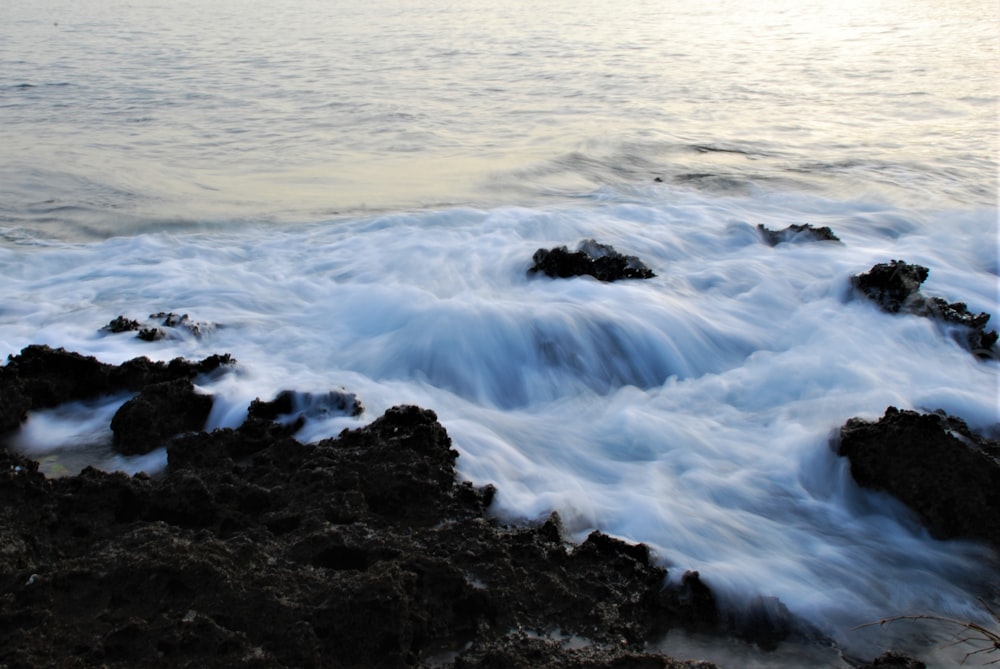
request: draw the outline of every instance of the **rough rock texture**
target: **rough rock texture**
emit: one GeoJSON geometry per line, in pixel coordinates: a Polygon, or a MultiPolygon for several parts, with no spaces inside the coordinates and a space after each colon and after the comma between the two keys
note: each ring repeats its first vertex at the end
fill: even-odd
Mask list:
{"type": "MultiPolygon", "coordinates": [[[[301,407],[352,411],[351,394],[309,395],[287,391],[270,402],[254,401],[242,427],[174,436],[167,443],[169,468],[157,478],[87,470],[76,476],[46,480],[35,463],[0,447],[0,667],[435,667],[648,668],[713,667],[709,663],[677,661],[644,649],[671,628],[736,636],[768,649],[789,636],[815,637],[775,599],[762,597],[745,611],[719,611],[714,595],[694,571],[665,588],[666,571],[654,563],[646,546],[628,544],[595,531],[579,546],[564,541],[557,515],[533,526],[505,526],[486,514],[495,490],[457,482],[451,440],[432,412],[414,407],[395,407],[367,426],[312,445],[291,438],[303,419],[301,407]]],[[[156,364],[142,357],[114,367],[70,352],[29,346],[0,370],[0,412],[14,428],[27,410],[125,389],[140,391],[134,409],[120,412],[140,442],[168,438],[176,426],[151,435],[190,399],[192,377],[232,364],[229,356],[156,364]]]]}
{"type": "Polygon", "coordinates": [[[159,312],[150,314],[146,321],[142,322],[120,315],[101,328],[101,332],[116,334],[133,331],[138,331],[136,337],[145,341],[151,342],[169,338],[177,339],[186,336],[200,337],[215,328],[215,324],[192,321],[187,314],[178,314],[171,312],[159,312]]]}
{"type": "Polygon", "coordinates": [[[257,398],[251,404],[248,411],[250,417],[273,421],[281,416],[307,417],[334,414],[360,416],[365,408],[355,394],[343,390],[333,391],[323,394],[317,394],[283,390],[271,401],[265,402],[257,398]]]}
{"type": "Polygon", "coordinates": [[[809,224],[793,224],[781,230],[775,231],[769,229],[762,224],[758,224],[758,229],[766,242],[772,246],[787,242],[827,241],[840,242],[839,238],[835,235],[830,227],[826,226],[817,228],[809,224]]]}
{"type": "Polygon", "coordinates": [[[889,407],[882,418],[874,423],[852,418],[841,428],[837,451],[850,459],[851,474],[860,485],[889,492],[913,509],[934,535],[940,538],[969,538],[983,540],[1000,547],[1000,443],[972,433],[962,420],[941,413],[923,414],[889,407]]]}
{"type": "Polygon", "coordinates": [[[609,282],[621,279],[645,279],[655,277],[654,273],[638,258],[621,254],[610,246],[589,239],[580,242],[577,251],[571,252],[564,246],[554,248],[549,250],[539,249],[533,256],[533,266],[529,269],[529,273],[542,272],[553,278],[565,278],[587,275],[592,276],[602,281],[609,282]]]}
{"type": "Polygon", "coordinates": [[[289,438],[289,428],[256,416],[237,429],[183,436],[168,445],[169,468],[161,478],[102,473],[88,468],[78,476],[46,480],[31,461],[0,451],[0,629],[0,664],[10,667],[61,666],[109,666],[414,667],[442,657],[461,666],[504,666],[504,658],[537,657],[539,643],[547,649],[539,666],[687,666],[641,652],[643,642],[678,624],[695,630],[715,627],[715,598],[693,573],[679,586],[663,589],[665,571],[653,563],[645,546],[630,545],[597,532],[575,548],[562,539],[557,517],[535,527],[505,527],[484,515],[494,491],[456,482],[452,442],[431,411],[399,406],[363,428],[308,446],[289,438]],[[528,643],[516,635],[518,628],[580,636],[592,647],[573,651],[551,640],[528,643]]]}
{"type": "Polygon", "coordinates": [[[144,454],[158,448],[169,438],[182,432],[199,431],[203,428],[213,405],[212,397],[197,393],[191,381],[185,377],[148,385],[139,394],[122,405],[113,417],[110,425],[114,435],[114,449],[123,454],[144,454]]]}
{"type": "Polygon", "coordinates": [[[214,355],[196,363],[178,358],[167,363],[150,361],[147,357],[136,358],[117,366],[101,363],[96,358],[39,345],[25,347],[18,356],[9,356],[7,365],[0,367],[0,434],[17,428],[31,409],[50,408],[68,401],[88,399],[116,392],[129,391],[137,392],[152,384],[179,379],[190,379],[230,366],[236,362],[227,354],[214,355]]]}
{"type": "Polygon", "coordinates": [[[970,349],[979,358],[998,358],[996,346],[999,334],[994,330],[986,331],[986,325],[991,316],[987,313],[972,314],[963,302],[950,303],[939,297],[927,298],[920,293],[919,288],[929,275],[929,269],[919,265],[912,265],[895,259],[889,263],[877,264],[868,272],[852,277],[852,285],[887,312],[892,313],[905,312],[934,319],[944,324],[958,326],[963,332],[956,338],[970,349]]]}

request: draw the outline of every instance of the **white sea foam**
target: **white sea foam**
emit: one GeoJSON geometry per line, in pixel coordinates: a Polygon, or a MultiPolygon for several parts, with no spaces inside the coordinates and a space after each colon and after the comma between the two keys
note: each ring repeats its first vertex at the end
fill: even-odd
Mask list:
{"type": "MultiPolygon", "coordinates": [[[[677,198],[544,209],[458,209],[347,220],[292,229],[189,236],[145,235],[90,244],[0,250],[5,285],[0,294],[0,343],[11,353],[32,342],[59,345],[115,363],[142,354],[159,359],[229,352],[238,360],[237,370],[201,385],[217,399],[207,428],[239,425],[252,398],[271,399],[283,388],[320,393],[343,387],[362,399],[368,410],[362,418],[318,416],[298,436],[315,440],[371,419],[395,403],[416,403],[435,410],[455,441],[462,477],[499,487],[495,511],[505,519],[535,519],[557,510],[578,540],[593,528],[649,544],[675,577],[693,568],[734,607],[759,595],[774,596],[846,645],[856,641],[849,627],[888,615],[929,610],[956,616],[975,615],[975,589],[994,571],[988,551],[971,543],[933,541],[903,506],[883,494],[858,489],[828,443],[838,427],[852,415],[876,419],[887,406],[946,410],[987,431],[998,425],[997,363],[977,360],[933,322],[913,316],[889,315],[851,293],[849,277],[897,256],[932,268],[924,292],[967,301],[971,309],[997,313],[996,276],[975,243],[936,244],[942,216],[971,240],[992,234],[991,211],[885,211],[875,223],[872,203],[796,198],[802,217],[765,198],[708,199],[686,193],[677,198]],[[556,281],[526,273],[534,250],[591,236],[641,258],[659,275],[651,280],[605,284],[589,278],[556,281]],[[165,309],[218,325],[203,334],[145,343],[128,334],[109,335],[97,329],[120,313],[134,318],[165,309]],[[765,245],[754,228],[760,222],[774,228],[778,205],[785,218],[831,225],[846,243],[765,245]]],[[[47,444],[93,443],[111,408],[62,407],[57,414],[33,414],[18,443],[31,454],[47,444]]]]}

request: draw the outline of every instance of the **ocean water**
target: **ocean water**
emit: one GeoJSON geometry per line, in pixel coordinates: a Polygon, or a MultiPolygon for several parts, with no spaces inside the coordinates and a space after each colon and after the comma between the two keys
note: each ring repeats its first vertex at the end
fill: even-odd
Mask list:
{"type": "MultiPolygon", "coordinates": [[[[932,540],[899,502],[856,486],[829,440],[849,417],[879,418],[887,406],[952,412],[982,433],[1000,427],[999,363],[977,360],[934,321],[886,314],[852,293],[849,277],[894,258],[931,268],[922,292],[1000,315],[997,188],[1000,7],[982,0],[692,2],[655,0],[530,3],[512,0],[257,3],[244,0],[115,3],[5,0],[0,18],[0,354],[16,353],[31,342],[60,346],[108,361],[231,353],[239,362],[234,372],[200,382],[217,399],[206,429],[240,424],[250,401],[290,389],[320,393],[343,387],[368,407],[360,418],[314,416],[297,437],[314,441],[363,424],[397,403],[413,403],[435,410],[455,442],[461,478],[499,487],[495,511],[504,520],[533,521],[557,510],[574,539],[595,529],[649,545],[674,578],[694,568],[732,610],[772,596],[856,657],[896,647],[944,668],[976,646],[946,647],[954,630],[940,625],[857,628],[889,616],[920,614],[988,621],[979,599],[998,596],[998,555],[972,542],[932,540]],[[528,276],[534,251],[593,238],[643,259],[657,278],[611,284],[528,276]],[[119,314],[140,320],[162,310],[186,314],[202,327],[153,343],[99,329],[119,314]],[[794,223],[830,226],[844,243],[765,245],[755,226],[779,229],[794,223]]],[[[109,469],[157,471],[167,462],[162,450],[135,460],[110,453],[108,422],[124,396],[32,414],[12,443],[56,476],[92,462],[109,469]]],[[[835,649],[792,647],[772,654],[669,636],[664,650],[744,666],[849,666],[835,649]]]]}

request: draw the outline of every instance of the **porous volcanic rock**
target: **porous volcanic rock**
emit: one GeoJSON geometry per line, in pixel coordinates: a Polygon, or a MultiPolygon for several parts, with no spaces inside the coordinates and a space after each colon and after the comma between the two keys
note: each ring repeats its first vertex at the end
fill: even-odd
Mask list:
{"type": "Polygon", "coordinates": [[[912,508],[936,537],[980,539],[1000,548],[1000,443],[973,433],[962,420],[942,413],[920,413],[889,406],[880,420],[873,422],[852,418],[840,429],[837,452],[849,459],[852,476],[862,486],[887,491],[912,508]]]}
{"type": "Polygon", "coordinates": [[[301,444],[289,436],[294,427],[251,416],[240,428],[186,435],[169,442],[167,472],[155,478],[85,470],[78,476],[46,480],[33,461],[0,450],[0,651],[0,662],[8,667],[61,666],[153,667],[236,666],[283,667],[417,667],[442,657],[458,666],[500,666],[488,658],[539,656],[521,643],[506,643],[517,628],[579,636],[589,648],[569,650],[554,642],[540,642],[552,657],[537,666],[599,666],[602,657],[620,666],[693,666],[642,652],[643,643],[673,626],[712,630],[717,620],[715,600],[696,574],[687,574],[679,585],[664,588],[666,571],[652,562],[648,549],[595,532],[577,547],[564,540],[557,517],[530,527],[504,526],[485,514],[495,491],[456,481],[451,440],[432,412],[414,407],[395,407],[365,427],[313,444],[301,444]]]}
{"type": "Polygon", "coordinates": [[[564,246],[548,249],[538,249],[533,256],[533,266],[529,269],[529,273],[541,272],[553,278],[566,278],[587,275],[592,276],[601,281],[610,282],[622,279],[648,279],[656,276],[638,257],[623,255],[609,245],[599,243],[592,239],[580,241],[577,251],[571,252],[564,246]]]}
{"type": "Polygon", "coordinates": [[[987,313],[972,314],[964,302],[950,303],[939,297],[928,298],[921,294],[919,288],[929,275],[930,269],[919,265],[914,265],[898,260],[892,260],[888,263],[875,264],[869,272],[853,276],[851,280],[854,287],[889,313],[904,312],[931,318],[945,325],[959,326],[962,334],[955,337],[978,357],[993,359],[998,357],[996,346],[999,334],[994,330],[986,331],[986,325],[992,316],[987,313]]]}
{"type": "Polygon", "coordinates": [[[9,355],[7,364],[0,369],[0,434],[17,428],[30,410],[50,408],[69,401],[88,399],[117,392],[127,391],[138,392],[149,385],[177,379],[190,379],[236,364],[228,354],[210,356],[200,361],[193,361],[177,358],[167,363],[150,361],[147,357],[136,358],[116,366],[100,362],[96,358],[42,345],[32,345],[25,348],[17,356],[9,355]]]}
{"type": "Polygon", "coordinates": [[[775,246],[781,243],[792,242],[830,241],[840,243],[840,239],[835,235],[830,226],[814,227],[810,224],[793,224],[781,230],[772,230],[759,223],[758,229],[765,241],[771,246],[775,246]]]}
{"type": "Polygon", "coordinates": [[[360,416],[364,411],[364,406],[355,394],[341,389],[320,394],[282,390],[273,400],[266,402],[256,398],[247,410],[250,417],[273,421],[282,416],[309,417],[332,415],[360,416]]]}
{"type": "Polygon", "coordinates": [[[161,446],[168,438],[183,432],[201,431],[208,417],[214,402],[210,396],[197,393],[190,379],[179,378],[148,385],[136,396],[124,403],[112,418],[110,426],[114,435],[113,444],[116,451],[126,455],[147,453],[161,446]]]}

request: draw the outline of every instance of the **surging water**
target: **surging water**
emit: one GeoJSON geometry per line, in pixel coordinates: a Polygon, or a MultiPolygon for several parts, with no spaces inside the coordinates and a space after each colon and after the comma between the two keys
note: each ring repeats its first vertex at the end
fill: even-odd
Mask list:
{"type": "MultiPolygon", "coordinates": [[[[250,401],[289,388],[320,393],[344,386],[365,402],[365,416],[311,420],[297,437],[313,441],[362,424],[396,403],[415,403],[435,410],[457,445],[461,476],[499,487],[496,512],[505,519],[537,519],[557,509],[576,539],[593,528],[651,545],[675,578],[693,568],[733,607],[772,595],[856,654],[871,655],[893,644],[929,658],[924,637],[851,628],[886,616],[915,613],[981,618],[977,597],[997,584],[996,556],[979,545],[931,540],[901,504],[857,487],[828,442],[848,417],[878,418],[887,406],[947,410],[985,432],[1000,424],[996,362],[979,362],[930,320],[885,314],[851,294],[849,277],[895,257],[932,268],[923,290],[998,315],[996,171],[996,9],[979,2],[802,4],[554,3],[543,9],[512,1],[490,3],[298,3],[295,7],[143,2],[119,12],[98,3],[6,3],[0,10],[0,226],[0,345],[6,354],[40,342],[118,362],[141,355],[164,359],[230,352],[239,362],[236,372],[201,382],[217,398],[207,429],[240,424],[250,401]],[[526,275],[534,250],[594,238],[641,258],[659,275],[653,280],[604,284],[588,279],[557,281],[526,275]],[[97,330],[120,313],[137,319],[157,310],[184,313],[205,325],[204,334],[149,343],[97,330]],[[831,226],[844,243],[765,245],[755,229],[805,222],[831,226]]],[[[123,398],[33,414],[15,444],[61,474],[89,457],[128,472],[164,466],[163,451],[137,461],[110,455],[106,423],[123,398]]]]}

